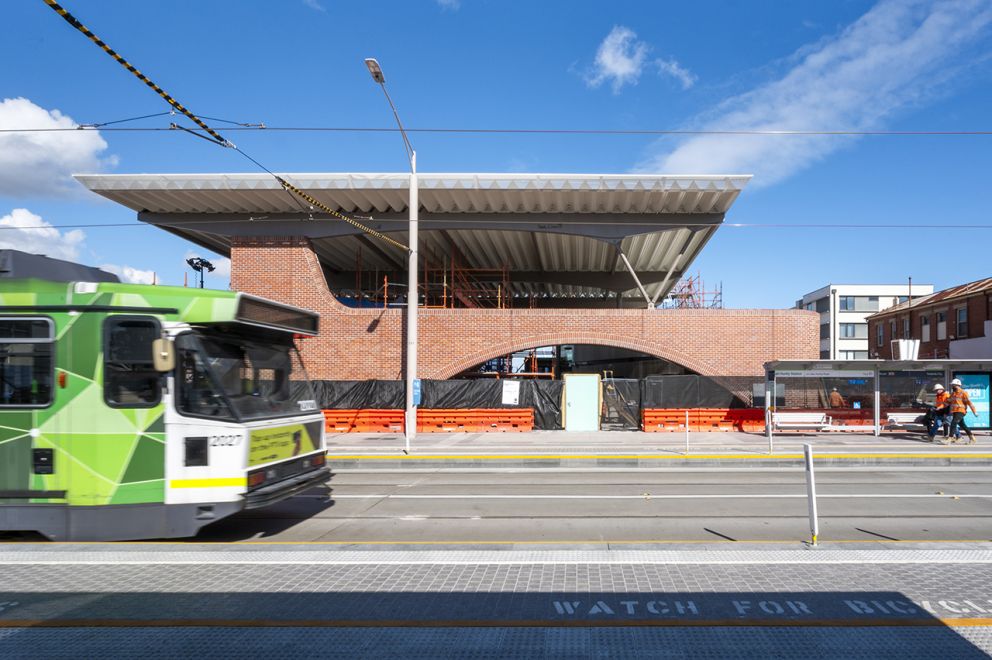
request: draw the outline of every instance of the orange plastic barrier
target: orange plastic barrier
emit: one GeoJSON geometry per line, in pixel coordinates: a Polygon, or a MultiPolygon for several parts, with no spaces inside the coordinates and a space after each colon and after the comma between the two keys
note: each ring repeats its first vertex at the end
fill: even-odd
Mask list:
{"type": "MultiPolygon", "coordinates": [[[[534,414],[532,409],[417,409],[418,432],[428,433],[437,432],[524,432],[533,430],[534,414]]],[[[404,411],[393,409],[363,409],[359,410],[323,410],[326,433],[349,433],[402,432],[404,428],[404,411]]]]}
{"type": "Polygon", "coordinates": [[[354,432],[358,433],[379,432],[402,432],[404,427],[404,411],[392,409],[362,409],[360,410],[323,410],[325,421],[325,431],[329,433],[345,433],[354,432]]]}
{"type": "Polygon", "coordinates": [[[437,432],[527,432],[533,430],[534,414],[532,409],[418,409],[418,432],[428,433],[437,432]]]}
{"type": "MultiPolygon", "coordinates": [[[[728,432],[733,431],[764,432],[764,409],[689,409],[688,414],[689,432],[728,432]]],[[[647,432],[686,432],[686,411],[682,409],[643,409],[642,414],[642,429],[647,432]]]]}

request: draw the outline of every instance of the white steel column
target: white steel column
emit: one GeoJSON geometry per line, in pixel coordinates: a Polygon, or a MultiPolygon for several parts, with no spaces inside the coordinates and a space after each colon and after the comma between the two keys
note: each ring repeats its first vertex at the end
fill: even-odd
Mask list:
{"type": "Polygon", "coordinates": [[[414,400],[414,383],[417,372],[418,322],[418,301],[419,297],[418,274],[418,230],[419,208],[418,182],[416,168],[416,152],[412,151],[410,159],[411,169],[409,192],[409,239],[407,314],[405,382],[406,386],[405,434],[406,450],[409,454],[411,440],[416,437],[417,422],[416,407],[414,400]]]}

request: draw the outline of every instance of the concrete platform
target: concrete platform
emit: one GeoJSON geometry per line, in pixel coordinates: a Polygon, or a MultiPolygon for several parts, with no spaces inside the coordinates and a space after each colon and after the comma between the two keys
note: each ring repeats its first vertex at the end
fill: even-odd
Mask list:
{"type": "Polygon", "coordinates": [[[744,549],[706,546],[673,550],[472,551],[334,550],[306,544],[266,547],[236,545],[200,546],[170,544],[28,544],[0,547],[0,653],[6,658],[69,657],[244,657],[245,651],[268,657],[723,657],[980,658],[992,651],[992,556],[989,544],[871,549],[844,547],[744,549]]]}
{"type": "Polygon", "coordinates": [[[735,463],[759,466],[792,466],[802,464],[804,443],[813,445],[817,463],[868,465],[881,464],[938,466],[956,464],[992,465],[992,440],[988,432],[978,432],[976,445],[929,443],[925,435],[909,433],[886,433],[879,437],[857,433],[783,433],[775,435],[770,446],[765,435],[736,432],[679,434],[675,433],[609,432],[572,433],[561,431],[535,431],[527,433],[463,433],[418,435],[406,455],[404,436],[397,434],[331,434],[327,436],[328,453],[333,469],[360,468],[522,467],[625,467],[702,466],[735,463]]]}

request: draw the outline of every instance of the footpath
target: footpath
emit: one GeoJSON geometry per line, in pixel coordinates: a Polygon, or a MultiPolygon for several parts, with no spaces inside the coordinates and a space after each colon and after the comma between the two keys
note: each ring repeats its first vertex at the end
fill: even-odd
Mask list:
{"type": "Polygon", "coordinates": [[[536,468],[662,468],[719,466],[790,467],[802,465],[804,445],[811,444],[815,462],[820,465],[896,465],[930,467],[957,465],[992,466],[992,439],[988,432],[976,432],[976,444],[934,445],[922,434],[884,434],[880,436],[842,432],[824,433],[776,433],[771,442],[762,434],[736,432],[714,433],[653,433],[610,431],[579,433],[556,431],[535,431],[524,433],[482,433],[420,434],[412,441],[410,453],[406,452],[403,434],[327,434],[328,456],[332,468],[345,469],[536,468]]]}

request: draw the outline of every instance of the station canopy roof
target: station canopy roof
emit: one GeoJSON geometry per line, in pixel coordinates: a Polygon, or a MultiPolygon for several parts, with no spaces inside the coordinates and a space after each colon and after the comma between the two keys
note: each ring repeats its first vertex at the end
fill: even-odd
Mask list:
{"type": "MultiPolygon", "coordinates": [[[[462,268],[508,268],[513,294],[568,298],[601,296],[607,292],[640,295],[619,254],[622,250],[651,296],[663,296],[682,275],[715,231],[751,176],[742,175],[465,174],[418,174],[421,255],[434,267],[454,261],[462,268]]],[[[402,250],[363,233],[343,221],[309,210],[304,201],[286,191],[270,174],[183,174],[77,175],[77,179],[94,192],[138,212],[139,218],[217,252],[228,255],[234,237],[291,235],[309,237],[326,271],[352,283],[359,255],[363,270],[405,271],[406,255],[402,250]]],[[[280,175],[324,204],[356,219],[406,245],[410,174],[401,173],[314,173],[280,175]]]]}

